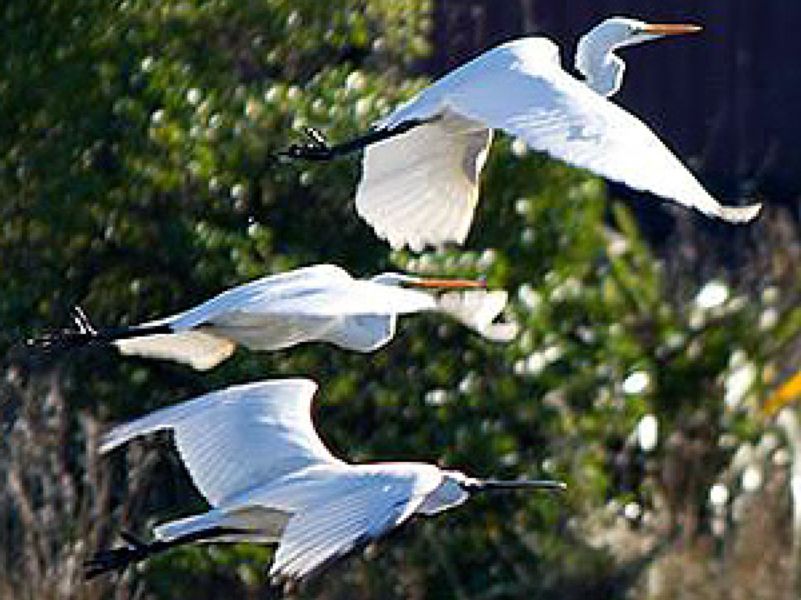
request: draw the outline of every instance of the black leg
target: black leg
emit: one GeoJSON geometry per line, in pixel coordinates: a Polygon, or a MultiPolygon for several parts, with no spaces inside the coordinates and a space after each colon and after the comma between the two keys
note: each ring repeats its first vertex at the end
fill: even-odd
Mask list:
{"type": "Polygon", "coordinates": [[[42,353],[59,353],[74,349],[91,345],[105,345],[117,340],[156,334],[172,333],[171,327],[166,324],[161,325],[98,329],[94,327],[81,307],[75,306],[71,312],[73,325],[71,327],[26,340],[25,345],[28,351],[42,353]]]}
{"type": "Polygon", "coordinates": [[[222,527],[216,527],[195,532],[166,541],[159,540],[147,543],[130,533],[124,531],[119,534],[125,542],[125,546],[98,552],[90,559],[84,562],[84,576],[88,580],[112,570],[121,571],[131,564],[138,563],[155,554],[161,553],[172,548],[201,541],[209,541],[222,536],[247,533],[246,530],[222,527]]]}
{"type": "Polygon", "coordinates": [[[414,119],[403,122],[391,128],[377,129],[370,131],[364,135],[333,146],[329,145],[325,137],[320,131],[313,128],[306,128],[304,131],[309,141],[304,144],[294,144],[285,150],[278,153],[278,156],[295,160],[318,161],[326,161],[361,150],[372,144],[400,135],[418,126],[436,121],[439,117],[434,117],[427,119],[414,119]]]}
{"type": "Polygon", "coordinates": [[[92,558],[84,562],[84,577],[88,580],[111,570],[121,571],[130,564],[139,562],[155,552],[154,544],[148,544],[140,540],[128,532],[122,532],[121,536],[126,543],[125,546],[95,553],[92,558]]]}

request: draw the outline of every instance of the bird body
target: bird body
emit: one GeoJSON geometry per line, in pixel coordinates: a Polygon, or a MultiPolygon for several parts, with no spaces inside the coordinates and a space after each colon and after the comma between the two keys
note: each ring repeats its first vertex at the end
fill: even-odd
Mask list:
{"type": "Polygon", "coordinates": [[[435,82],[375,126],[390,131],[412,121],[422,124],[366,147],[362,174],[355,200],[358,213],[395,248],[406,245],[415,250],[449,241],[464,242],[478,198],[479,179],[495,128],[523,139],[531,148],[635,189],[649,192],[731,222],[750,221],[757,213],[760,206],[722,207],[643,122],[604,97],[618,90],[623,74],[623,61],[613,53],[616,48],[674,33],[688,33],[691,26],[657,26],[621,18],[608,20],[582,39],[577,58],[577,67],[585,72],[586,83],[561,69],[558,46],[544,37],[528,37],[511,41],[488,51],[435,82]]]}
{"type": "Polygon", "coordinates": [[[136,326],[113,342],[123,354],[132,354],[176,360],[187,363],[198,369],[209,369],[230,356],[238,343],[254,350],[276,350],[311,341],[324,341],[353,351],[368,352],[383,346],[394,336],[398,315],[424,311],[440,311],[450,314],[489,339],[503,340],[515,335],[514,326],[492,322],[506,305],[506,292],[485,290],[482,283],[472,281],[429,279],[386,272],[367,280],[355,279],[343,269],[335,265],[321,264],[259,279],[231,289],[187,311],[139,326],[144,335],[136,337],[136,326]],[[446,293],[439,298],[422,289],[463,289],[467,291],[446,293]],[[462,310],[467,302],[477,310],[462,310]],[[166,328],[170,333],[148,333],[166,328]]]}
{"type": "MultiPolygon", "coordinates": [[[[403,462],[351,465],[333,456],[318,437],[309,414],[316,384],[308,379],[284,379],[230,387],[175,406],[165,408],[111,430],[102,440],[101,451],[105,453],[136,437],[160,430],[173,430],[176,447],[192,479],[212,508],[207,512],[159,525],[154,532],[161,544],[202,539],[204,532],[223,532],[212,539],[222,541],[279,542],[271,574],[280,578],[301,579],[364,543],[374,540],[417,514],[432,515],[465,502],[471,492],[496,485],[426,463],[403,462]]],[[[563,485],[553,481],[497,482],[497,487],[535,487],[561,490],[563,485]]],[[[102,557],[92,564],[99,572],[121,566],[118,562],[104,563],[102,557]]]]}

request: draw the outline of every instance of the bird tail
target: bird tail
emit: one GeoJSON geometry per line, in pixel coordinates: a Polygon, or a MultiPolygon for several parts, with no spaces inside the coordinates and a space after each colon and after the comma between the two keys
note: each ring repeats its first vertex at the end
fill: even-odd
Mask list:
{"type": "Polygon", "coordinates": [[[152,358],[173,360],[189,365],[198,370],[206,370],[215,366],[230,356],[235,351],[235,344],[228,340],[197,330],[187,330],[173,333],[159,334],[116,340],[114,344],[122,354],[142,356],[152,358]]]}
{"type": "Polygon", "coordinates": [[[221,511],[213,509],[205,513],[198,514],[160,524],[153,529],[154,536],[160,540],[168,541],[194,533],[206,530],[224,525],[225,516],[221,511]]]}
{"type": "Polygon", "coordinates": [[[206,531],[224,531],[225,535],[215,535],[214,540],[220,542],[234,542],[247,541],[257,543],[278,543],[291,515],[280,510],[261,506],[245,506],[239,509],[229,510],[217,508],[207,512],[164,523],[154,528],[154,534],[157,539],[165,541],[180,539],[206,531]]]}
{"type": "Polygon", "coordinates": [[[751,205],[740,207],[722,206],[717,216],[726,221],[733,223],[745,223],[754,219],[760,213],[762,206],[761,202],[751,205]]]}

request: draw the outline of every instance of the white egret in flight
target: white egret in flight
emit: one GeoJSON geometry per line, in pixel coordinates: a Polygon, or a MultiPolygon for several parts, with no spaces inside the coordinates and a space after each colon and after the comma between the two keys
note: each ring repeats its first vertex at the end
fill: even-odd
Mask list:
{"type": "Polygon", "coordinates": [[[384,273],[367,280],[355,279],[339,266],[320,264],[262,278],[228,290],[189,310],[158,320],[126,328],[96,330],[78,308],[76,315],[77,330],[68,330],[29,341],[29,347],[50,349],[68,348],[95,343],[114,344],[122,354],[177,360],[200,370],[212,368],[230,356],[238,343],[253,350],[276,350],[311,341],[324,341],[353,351],[370,352],[386,344],[395,336],[397,316],[421,311],[439,311],[450,315],[487,338],[497,341],[508,341],[517,333],[514,324],[493,322],[506,305],[506,291],[487,291],[481,281],[453,279],[433,279],[395,273],[384,273]],[[438,295],[422,290],[453,290],[438,295]]]}
{"type": "Polygon", "coordinates": [[[336,559],[384,535],[416,515],[432,515],[464,503],[472,492],[525,488],[563,490],[562,482],[535,480],[503,481],[477,479],[427,463],[401,462],[352,465],[333,456],[318,437],[309,414],[316,385],[309,379],[285,379],[235,386],[157,411],[111,430],[102,440],[101,452],[107,452],[136,437],[160,430],[173,430],[177,449],[195,485],[212,507],[207,511],[155,526],[156,542],[146,543],[125,534],[126,546],[98,553],[85,564],[87,578],[122,567],[178,545],[206,541],[278,543],[270,574],[279,579],[299,580],[313,574],[336,559]]]}
{"type": "Polygon", "coordinates": [[[509,42],[486,52],[430,85],[390,114],[363,137],[331,148],[317,131],[309,130],[312,143],[292,146],[281,155],[311,160],[325,160],[366,147],[362,175],[355,198],[356,211],[395,249],[407,245],[413,250],[450,241],[462,243],[466,238],[478,199],[479,179],[496,128],[518,137],[533,149],[636,189],[655,194],[732,223],[749,221],[757,215],[761,206],[725,207],[719,204],[643,122],[606,98],[620,90],[625,65],[615,50],[670,35],[698,32],[699,26],[652,24],[617,16],[600,23],[579,41],[574,64],[585,80],[577,79],[561,68],[558,46],[544,37],[527,37],[509,42]]]}

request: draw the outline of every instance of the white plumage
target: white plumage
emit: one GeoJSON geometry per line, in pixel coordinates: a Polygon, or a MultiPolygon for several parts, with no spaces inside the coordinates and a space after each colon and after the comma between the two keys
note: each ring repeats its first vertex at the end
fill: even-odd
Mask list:
{"type": "Polygon", "coordinates": [[[317,385],[308,379],[284,379],[236,386],[161,410],[113,429],[103,438],[101,451],[107,452],[133,438],[159,430],[173,430],[178,451],[200,493],[211,503],[210,511],[159,525],[155,530],[157,539],[180,542],[180,537],[201,534],[223,527],[229,529],[225,535],[208,539],[226,541],[279,542],[271,573],[279,578],[302,579],[357,546],[373,540],[417,514],[434,514],[465,502],[470,492],[491,487],[535,487],[561,490],[563,485],[553,482],[484,482],[425,463],[381,463],[353,466],[332,456],[318,437],[310,418],[310,407],[317,385]]]}
{"type": "MultiPolygon", "coordinates": [[[[419,288],[456,288],[479,287],[479,283],[461,280],[436,280],[385,272],[369,280],[354,279],[342,268],[325,263],[262,278],[226,291],[194,308],[166,318],[141,325],[144,335],[135,338],[137,327],[127,330],[124,337],[113,342],[122,353],[177,360],[199,369],[209,369],[230,356],[238,343],[255,350],[276,350],[311,341],[324,341],[350,350],[369,352],[386,344],[394,335],[398,315],[422,311],[440,310],[436,296],[419,288]],[[173,333],[147,334],[148,328],[167,326],[173,333]]],[[[506,294],[476,289],[470,291],[469,301],[476,311],[458,310],[459,296],[452,297],[445,312],[452,314],[460,321],[493,339],[491,323],[504,308],[506,294]],[[481,322],[475,321],[475,315],[481,315],[481,322]]]]}
{"type": "Polygon", "coordinates": [[[508,342],[515,338],[519,331],[518,325],[511,322],[496,322],[497,317],[504,309],[508,300],[508,292],[501,290],[490,291],[482,290],[468,290],[457,292],[447,292],[440,295],[437,300],[440,311],[448,315],[479,333],[486,339],[498,342],[508,342]]]}
{"type": "Polygon", "coordinates": [[[586,84],[561,69],[558,47],[546,38],[530,37],[513,41],[486,52],[431,85],[376,126],[390,130],[410,121],[426,121],[406,132],[366,147],[362,175],[356,194],[356,210],[394,249],[406,245],[415,250],[449,241],[464,242],[478,198],[479,178],[495,128],[523,139],[532,148],[635,189],[649,192],[727,221],[742,222],[755,218],[760,206],[726,207],[720,205],[644,123],[603,96],[616,93],[623,75],[623,61],[613,53],[615,49],[674,33],[688,33],[697,27],[652,25],[629,19],[612,18],[599,25],[582,40],[576,62],[587,78],[586,84]]]}

